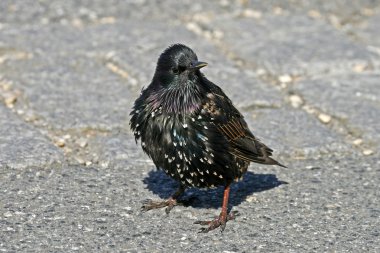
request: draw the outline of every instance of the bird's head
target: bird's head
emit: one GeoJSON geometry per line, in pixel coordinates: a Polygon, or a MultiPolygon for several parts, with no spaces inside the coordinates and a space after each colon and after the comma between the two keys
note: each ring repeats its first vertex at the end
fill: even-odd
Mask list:
{"type": "Polygon", "coordinates": [[[185,85],[189,82],[195,82],[200,74],[199,69],[203,67],[207,66],[207,63],[198,61],[196,54],[188,47],[182,44],[174,44],[167,48],[160,56],[158,60],[155,74],[154,79],[159,82],[163,86],[169,88],[170,86],[174,86],[185,85]]]}

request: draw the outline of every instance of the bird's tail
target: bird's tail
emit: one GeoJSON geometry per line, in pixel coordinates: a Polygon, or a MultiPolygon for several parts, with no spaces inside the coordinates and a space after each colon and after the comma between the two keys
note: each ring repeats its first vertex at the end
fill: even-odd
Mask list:
{"type": "Polygon", "coordinates": [[[276,165],[286,168],[288,168],[288,167],[282,164],[270,157],[267,157],[265,163],[265,164],[276,165]]]}

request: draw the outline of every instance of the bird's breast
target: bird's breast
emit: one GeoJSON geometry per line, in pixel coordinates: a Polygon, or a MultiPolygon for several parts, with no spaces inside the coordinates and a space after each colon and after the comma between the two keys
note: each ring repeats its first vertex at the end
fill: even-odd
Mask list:
{"type": "Polygon", "coordinates": [[[237,177],[234,164],[233,158],[228,152],[228,148],[225,140],[217,136],[217,131],[211,123],[201,115],[179,115],[160,113],[150,117],[147,129],[143,134],[142,140],[144,152],[147,152],[157,166],[161,168],[171,177],[181,182],[182,185],[201,187],[210,187],[219,185],[223,185],[237,177]]]}

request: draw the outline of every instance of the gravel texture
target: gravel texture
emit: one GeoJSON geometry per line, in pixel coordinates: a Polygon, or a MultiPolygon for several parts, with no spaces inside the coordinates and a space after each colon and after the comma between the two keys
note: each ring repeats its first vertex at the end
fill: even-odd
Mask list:
{"type": "Polygon", "coordinates": [[[380,1],[304,1],[300,0],[272,1],[146,1],[142,0],[126,1],[63,1],[1,0],[0,5],[0,252],[361,252],[380,252],[379,163],[380,123],[380,38],[379,33],[380,1]],[[245,116],[250,127],[259,138],[275,150],[275,155],[288,169],[252,164],[244,178],[232,186],[230,207],[240,213],[235,221],[230,221],[222,235],[218,230],[205,234],[197,234],[199,227],[193,221],[211,218],[219,213],[222,194],[221,188],[207,190],[189,189],[185,194],[186,205],[175,207],[168,217],[162,209],[141,213],[140,208],[143,200],[165,198],[175,191],[177,184],[156,168],[135,142],[128,125],[130,109],[141,88],[149,84],[160,52],[175,41],[187,44],[195,50],[199,59],[210,64],[204,71],[208,78],[222,87],[245,116]]]}

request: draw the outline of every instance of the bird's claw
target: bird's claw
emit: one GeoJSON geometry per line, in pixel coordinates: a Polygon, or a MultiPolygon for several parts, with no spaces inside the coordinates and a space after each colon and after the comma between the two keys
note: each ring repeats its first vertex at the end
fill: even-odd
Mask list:
{"type": "Polygon", "coordinates": [[[239,211],[233,211],[226,215],[222,214],[221,214],[213,220],[209,221],[198,221],[194,222],[194,224],[198,224],[203,226],[207,226],[209,227],[201,228],[200,229],[198,233],[206,233],[219,227],[221,228],[221,232],[223,232],[226,226],[227,221],[235,219],[235,217],[239,215],[238,212],[239,211]]]}
{"type": "Polygon", "coordinates": [[[153,209],[157,209],[161,208],[166,207],[165,210],[166,214],[169,214],[173,207],[177,205],[177,201],[175,199],[171,198],[168,199],[163,201],[157,201],[149,199],[143,201],[143,206],[142,204],[141,210],[142,212],[146,212],[153,209]]]}

